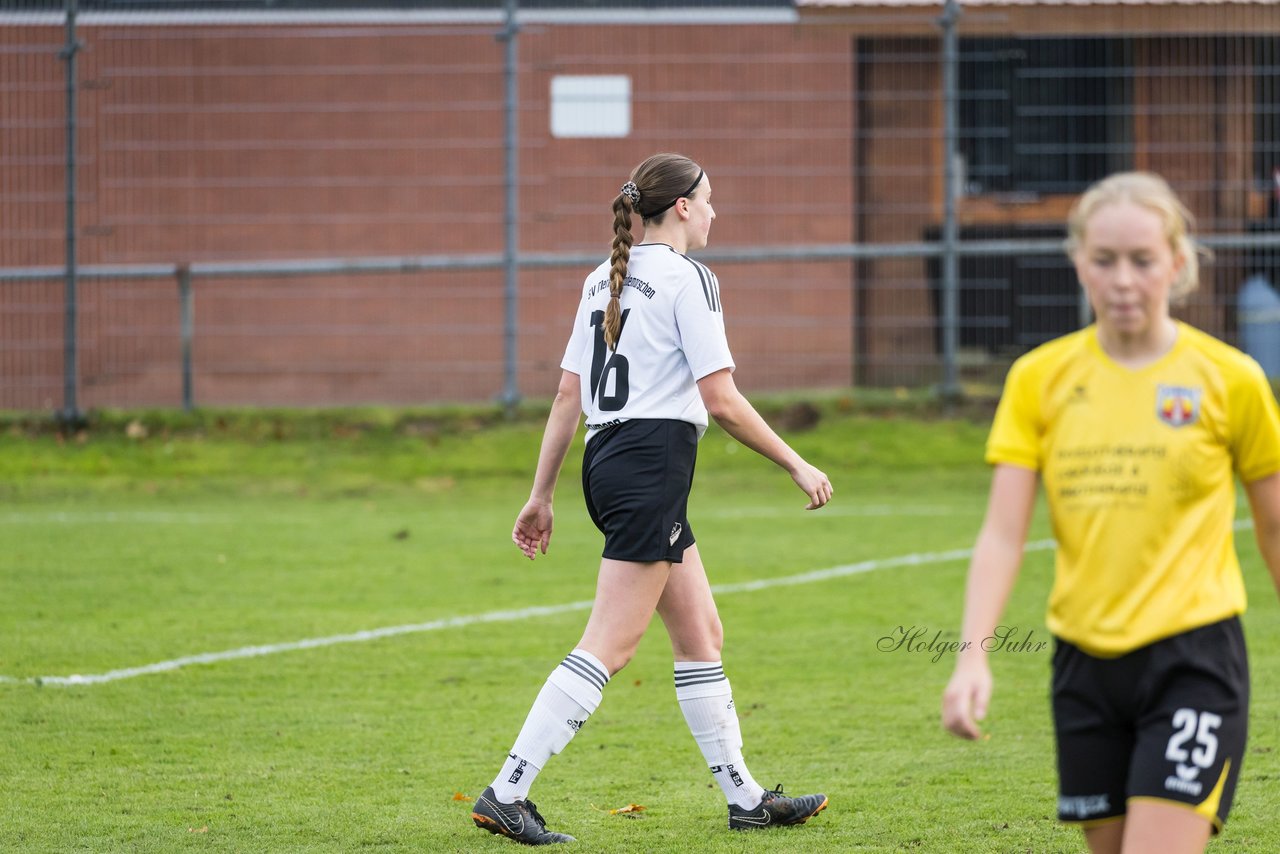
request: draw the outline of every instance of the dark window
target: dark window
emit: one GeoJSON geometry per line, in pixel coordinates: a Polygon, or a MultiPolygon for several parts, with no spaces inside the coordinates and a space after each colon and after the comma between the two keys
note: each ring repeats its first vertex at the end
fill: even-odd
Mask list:
{"type": "Polygon", "coordinates": [[[1093,181],[1132,165],[1132,49],[1130,40],[1107,38],[962,39],[960,69],[960,147],[965,158],[967,193],[1077,194],[1093,181]]]}
{"type": "MultiPolygon", "coordinates": [[[[1080,327],[1080,287],[1072,265],[1064,253],[1048,255],[1024,255],[962,256],[959,263],[958,344],[961,348],[984,350],[991,355],[1012,357],[1080,327]]],[[[960,229],[960,240],[1061,239],[1064,235],[1062,226],[1023,225],[1019,226],[966,226],[960,229]]],[[[941,259],[931,257],[928,262],[935,316],[942,318],[941,259]]],[[[940,229],[933,227],[925,230],[925,240],[940,240],[940,229]]],[[[934,344],[942,352],[942,326],[939,321],[934,344]]]]}

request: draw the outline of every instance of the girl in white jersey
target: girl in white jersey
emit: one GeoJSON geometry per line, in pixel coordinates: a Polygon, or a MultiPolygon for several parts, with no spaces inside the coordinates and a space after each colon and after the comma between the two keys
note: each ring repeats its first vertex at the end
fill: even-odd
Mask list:
{"type": "Polygon", "coordinates": [[[583,486],[589,513],[606,538],[595,600],[582,639],[546,680],[499,774],[477,801],[472,816],[476,826],[529,845],[573,841],[571,836],[550,831],[526,794],[549,758],[564,748],[599,705],[605,685],[631,658],[655,611],[662,617],[674,650],[676,695],[691,731],[729,803],[729,828],[746,829],[802,823],[827,806],[824,794],[793,797],[759,786],[746,768],[731,688],[721,666],[722,627],[686,512],[698,441],[712,415],[731,436],[784,468],[808,498],[807,510],[823,507],[832,495],[831,482],[780,439],[734,386],[734,366],[725,337],[719,283],[710,270],[685,255],[706,245],[713,218],[710,180],[695,162],[676,154],[656,154],[637,166],[613,203],[615,237],[610,259],[587,277],[562,365],[563,373],[544,434],[531,496],[515,522],[512,539],[530,560],[547,550],[552,532],[552,496],[563,460],[585,412],[588,432],[583,468],[583,486]],[[633,246],[632,215],[644,221],[644,242],[633,246]]]}

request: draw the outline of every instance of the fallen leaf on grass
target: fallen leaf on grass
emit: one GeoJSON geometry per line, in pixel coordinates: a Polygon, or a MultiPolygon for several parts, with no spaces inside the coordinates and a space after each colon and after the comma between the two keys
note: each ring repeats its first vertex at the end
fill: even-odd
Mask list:
{"type": "Polygon", "coordinates": [[[637,813],[645,811],[646,807],[633,803],[624,807],[606,810],[599,808],[595,804],[591,804],[592,809],[603,812],[606,812],[611,815],[637,813]]]}
{"type": "Polygon", "coordinates": [[[455,792],[452,797],[452,801],[465,801],[470,802],[475,799],[460,792],[455,792]]]}
{"type": "Polygon", "coordinates": [[[209,829],[207,825],[199,828],[189,827],[189,833],[207,833],[209,829]]]}

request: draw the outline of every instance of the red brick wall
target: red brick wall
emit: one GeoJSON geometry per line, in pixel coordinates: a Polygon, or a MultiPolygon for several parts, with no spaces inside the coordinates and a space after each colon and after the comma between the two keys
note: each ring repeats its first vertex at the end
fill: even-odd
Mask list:
{"type": "MultiPolygon", "coordinates": [[[[503,49],[490,28],[413,26],[88,26],[81,29],[78,187],[81,265],[500,252],[503,238],[503,49]]],[[[634,163],[656,150],[679,150],[701,161],[715,181],[713,248],[852,240],[853,57],[847,36],[785,26],[547,26],[527,27],[520,36],[520,222],[522,251],[608,251],[611,199],[634,163]],[[629,74],[633,91],[633,134],[622,140],[552,139],[549,129],[549,80],[559,73],[629,74]]],[[[195,393],[197,405],[312,405],[490,400],[503,389],[502,272],[494,271],[404,275],[196,280],[195,393]]],[[[749,390],[849,384],[852,376],[851,264],[717,265],[741,384],[749,390]]],[[[61,28],[0,25],[0,80],[6,88],[0,134],[0,266],[59,265],[64,251],[61,28]]],[[[80,406],[176,405],[181,401],[176,283],[84,281],[81,286],[80,406]]],[[[0,286],[0,408],[47,408],[61,405],[61,282],[0,286]]],[[[527,397],[550,394],[584,269],[524,270],[520,278],[519,388],[527,397]]]]}

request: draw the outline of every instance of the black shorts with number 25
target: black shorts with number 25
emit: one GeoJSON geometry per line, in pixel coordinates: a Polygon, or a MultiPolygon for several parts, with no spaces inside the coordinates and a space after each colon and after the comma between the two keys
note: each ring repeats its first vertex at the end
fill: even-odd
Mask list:
{"type": "Polygon", "coordinates": [[[1060,778],[1059,819],[1089,825],[1123,817],[1129,799],[1166,801],[1190,808],[1210,821],[1215,833],[1221,830],[1230,808],[1245,749],[1249,695],[1248,659],[1239,618],[1235,617],[1166,638],[1116,658],[1099,659],[1060,639],[1054,652],[1052,697],[1060,778]]]}
{"type": "Polygon", "coordinates": [[[634,419],[606,427],[590,437],[584,454],[582,478],[587,508],[593,522],[605,535],[603,558],[637,562],[682,561],[684,550],[695,542],[687,517],[687,505],[695,466],[698,437],[696,427],[687,421],[660,419],[634,419]]]}

